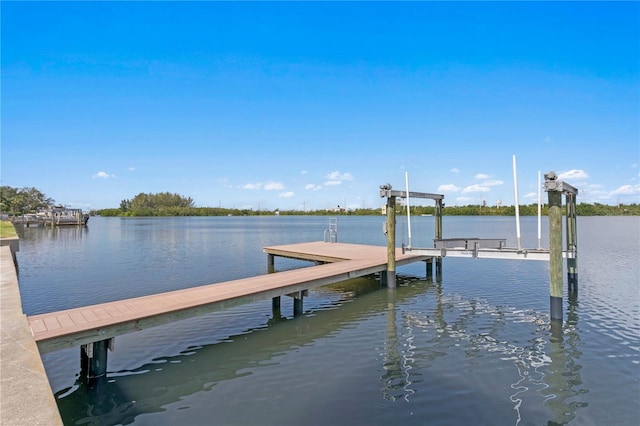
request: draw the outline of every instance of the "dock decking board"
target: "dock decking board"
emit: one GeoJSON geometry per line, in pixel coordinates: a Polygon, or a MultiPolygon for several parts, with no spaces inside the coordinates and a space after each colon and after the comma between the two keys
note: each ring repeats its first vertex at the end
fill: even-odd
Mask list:
{"type": "MultiPolygon", "coordinates": [[[[337,243],[312,242],[306,243],[266,247],[262,250],[269,255],[330,263],[297,269],[190,288],[43,314],[29,316],[28,320],[34,337],[42,353],[107,339],[122,334],[243,304],[294,293],[329,284],[386,270],[387,260],[386,247],[337,243]]],[[[396,266],[425,259],[430,256],[410,254],[404,254],[397,248],[396,255],[396,266]]]]}

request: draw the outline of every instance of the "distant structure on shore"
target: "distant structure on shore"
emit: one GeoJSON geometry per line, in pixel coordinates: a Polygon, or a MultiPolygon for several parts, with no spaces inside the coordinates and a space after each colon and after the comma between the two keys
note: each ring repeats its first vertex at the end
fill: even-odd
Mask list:
{"type": "Polygon", "coordinates": [[[17,216],[9,216],[7,219],[15,225],[22,225],[26,227],[35,226],[82,226],[86,225],[89,219],[89,214],[84,213],[81,209],[72,209],[61,206],[53,206],[46,209],[40,210],[33,214],[25,214],[17,216]]]}

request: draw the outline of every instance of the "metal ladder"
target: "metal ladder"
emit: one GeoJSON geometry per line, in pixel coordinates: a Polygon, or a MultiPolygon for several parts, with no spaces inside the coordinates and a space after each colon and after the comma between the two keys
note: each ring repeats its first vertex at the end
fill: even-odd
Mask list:
{"type": "Polygon", "coordinates": [[[324,242],[328,242],[330,243],[337,242],[338,238],[338,221],[337,217],[333,217],[335,218],[329,218],[329,226],[328,228],[324,230],[324,242]]]}

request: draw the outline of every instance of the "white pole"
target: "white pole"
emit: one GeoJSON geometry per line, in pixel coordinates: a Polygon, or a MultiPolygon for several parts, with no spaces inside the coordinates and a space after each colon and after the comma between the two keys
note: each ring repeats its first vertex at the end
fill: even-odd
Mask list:
{"type": "Polygon", "coordinates": [[[410,212],[409,193],[408,172],[405,172],[406,194],[407,219],[408,223],[408,247],[411,248],[411,231],[410,212]]]}
{"type": "Polygon", "coordinates": [[[518,189],[517,182],[516,161],[516,157],[517,156],[513,155],[513,167],[514,183],[515,205],[516,222],[516,226],[517,246],[518,250],[521,250],[520,221],[519,220],[519,208],[518,189]]]}
{"type": "Polygon", "coordinates": [[[538,215],[538,249],[542,249],[541,242],[541,173],[539,169],[538,174],[538,207],[537,205],[538,211],[537,210],[538,215]]]}

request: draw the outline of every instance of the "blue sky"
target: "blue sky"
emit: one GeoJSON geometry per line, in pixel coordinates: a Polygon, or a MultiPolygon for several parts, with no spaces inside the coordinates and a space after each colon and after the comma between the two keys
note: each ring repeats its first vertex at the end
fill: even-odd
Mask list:
{"type": "Polygon", "coordinates": [[[383,202],[378,187],[387,182],[403,190],[407,172],[411,191],[444,193],[446,205],[514,203],[512,156],[517,157],[519,201],[523,204],[537,201],[538,173],[553,170],[580,190],[578,202],[640,203],[640,2],[469,2],[321,2],[317,3],[261,2],[98,2],[38,3],[1,1],[1,185],[37,187],[57,202],[86,209],[115,207],[139,193],[173,192],[193,198],[197,206],[264,209],[378,208],[383,202]]]}

